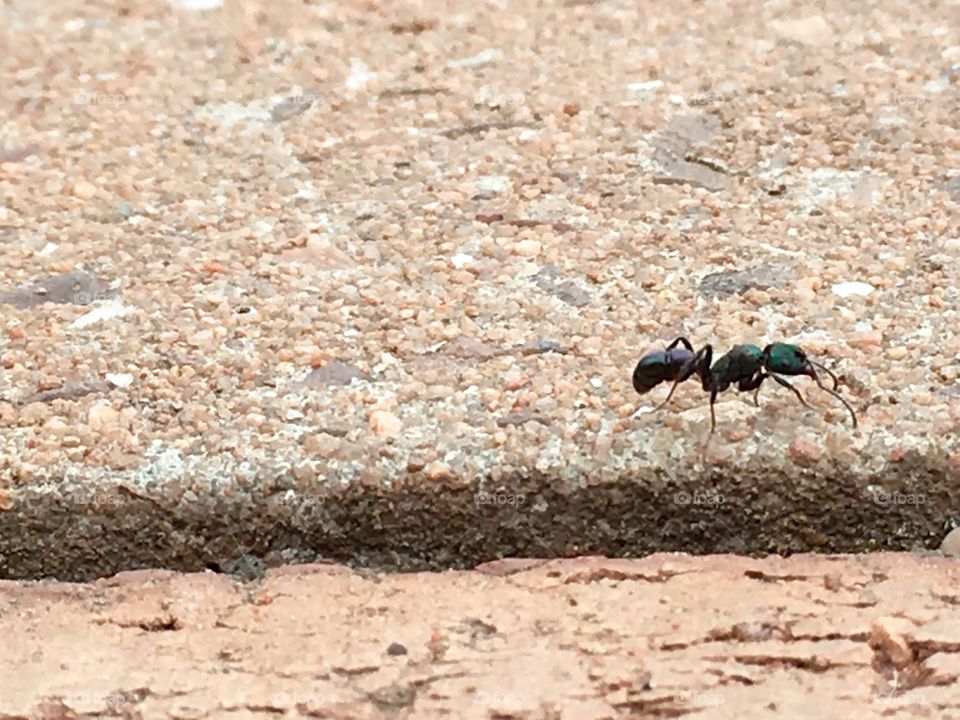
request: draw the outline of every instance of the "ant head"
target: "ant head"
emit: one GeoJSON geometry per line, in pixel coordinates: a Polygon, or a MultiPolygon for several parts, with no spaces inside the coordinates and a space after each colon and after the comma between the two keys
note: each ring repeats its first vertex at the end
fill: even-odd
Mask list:
{"type": "Polygon", "coordinates": [[[815,371],[813,366],[806,354],[801,348],[795,345],[784,343],[771,343],[764,348],[762,356],[762,363],[768,371],[785,375],[805,375],[815,378],[815,371]]]}

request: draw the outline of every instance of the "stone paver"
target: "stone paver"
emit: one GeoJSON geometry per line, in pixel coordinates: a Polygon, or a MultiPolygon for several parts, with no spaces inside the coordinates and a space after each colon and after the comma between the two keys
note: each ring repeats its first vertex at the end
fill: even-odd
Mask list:
{"type": "Polygon", "coordinates": [[[626,1],[345,3],[187,1],[38,3],[14,0],[2,8],[0,68],[0,363],[0,577],[84,579],[150,564],[182,569],[331,558],[392,569],[463,566],[504,555],[640,554],[658,550],[709,552],[861,551],[936,547],[960,512],[960,336],[957,332],[960,7],[845,1],[821,10],[806,3],[709,2],[660,8],[626,1]],[[724,350],[739,342],[795,341],[834,370],[861,423],[855,431],[843,406],[801,379],[810,410],[777,385],[764,389],[759,410],[732,389],[720,396],[717,436],[705,447],[709,418],[704,393],[690,382],[663,412],[650,412],[667,390],[636,396],[629,375],[640,354],[681,334],[724,350]]]}
{"type": "Polygon", "coordinates": [[[469,572],[379,575],[320,565],[273,569],[259,582],[238,585],[225,575],[137,571],[83,585],[0,582],[0,678],[0,718],[230,718],[247,717],[541,719],[660,718],[956,718],[960,713],[960,623],[956,623],[960,566],[957,561],[903,554],[860,556],[799,556],[761,561],[729,556],[659,555],[633,561],[590,558],[559,561],[502,560],[469,572]]]}

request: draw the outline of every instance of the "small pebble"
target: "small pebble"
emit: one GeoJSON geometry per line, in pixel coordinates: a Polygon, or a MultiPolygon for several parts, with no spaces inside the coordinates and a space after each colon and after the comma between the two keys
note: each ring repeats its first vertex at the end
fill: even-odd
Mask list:
{"type": "Polygon", "coordinates": [[[949,557],[960,557],[960,528],[955,528],[949,532],[941,543],[940,550],[943,554],[949,557]]]}
{"type": "Polygon", "coordinates": [[[838,573],[829,573],[824,576],[824,588],[833,592],[839,591],[843,587],[842,576],[838,573]]]}
{"type": "Polygon", "coordinates": [[[877,651],[882,652],[896,668],[903,668],[912,663],[914,659],[914,654],[906,637],[914,628],[913,624],[905,618],[899,617],[881,617],[873,621],[869,638],[869,645],[877,651]]]}
{"type": "Polygon", "coordinates": [[[81,199],[88,200],[94,197],[97,192],[96,186],[89,182],[81,180],[74,185],[73,191],[75,196],[81,199]]]}
{"type": "Polygon", "coordinates": [[[542,243],[539,241],[531,239],[520,240],[514,247],[517,254],[524,257],[534,257],[540,254],[542,249],[542,243]]]}
{"type": "Polygon", "coordinates": [[[109,405],[98,403],[91,406],[88,412],[87,423],[92,429],[100,431],[117,426],[120,417],[120,413],[109,405]]]}
{"type": "Polygon", "coordinates": [[[662,87],[664,83],[660,80],[653,80],[644,82],[632,83],[628,85],[628,90],[632,92],[645,92],[658,89],[662,87]]]}
{"type": "Polygon", "coordinates": [[[511,181],[509,177],[503,176],[482,176],[474,179],[474,184],[475,192],[484,195],[495,195],[507,192],[511,187],[511,181]]]}
{"type": "Polygon", "coordinates": [[[834,31],[829,22],[821,15],[817,14],[802,18],[793,18],[789,17],[774,20],[769,24],[775,35],[785,40],[812,46],[825,45],[831,43],[834,38],[834,31]]]}
{"type": "Polygon", "coordinates": [[[200,11],[216,9],[223,5],[223,0],[167,0],[173,5],[187,10],[200,11]]]}
{"type": "Polygon", "coordinates": [[[463,253],[459,253],[452,256],[450,259],[453,266],[458,269],[463,269],[471,266],[475,264],[475,258],[471,255],[463,253]]]}
{"type": "Polygon", "coordinates": [[[733,448],[729,445],[712,441],[706,450],[704,458],[707,464],[718,465],[722,466],[727,464],[732,461],[735,455],[733,448]]]}
{"type": "Polygon", "coordinates": [[[260,413],[248,413],[245,418],[247,426],[260,431],[266,423],[266,419],[264,415],[260,413]]]}
{"type": "Polygon", "coordinates": [[[854,348],[866,350],[881,346],[883,341],[883,335],[880,331],[874,330],[863,332],[855,332],[848,336],[846,340],[847,345],[854,348]]]}
{"type": "Polygon", "coordinates": [[[403,421],[399,418],[391,413],[386,411],[376,411],[371,414],[369,421],[369,425],[374,434],[379,437],[386,437],[394,435],[400,432],[403,428],[403,421]]]}
{"type": "Polygon", "coordinates": [[[338,454],[341,447],[341,443],[340,439],[325,432],[319,432],[308,435],[304,438],[303,443],[304,450],[309,454],[325,458],[329,458],[338,454]]]}
{"type": "Polygon", "coordinates": [[[852,282],[844,282],[833,285],[831,289],[836,294],[842,298],[846,298],[850,296],[867,296],[874,292],[876,288],[872,285],[862,282],[854,281],[852,282]]]}
{"type": "Polygon", "coordinates": [[[424,474],[427,479],[435,481],[450,479],[452,476],[452,472],[449,466],[439,461],[435,461],[428,464],[424,469],[424,474]]]}
{"type": "Polygon", "coordinates": [[[730,442],[740,442],[747,439],[753,434],[755,423],[744,423],[731,427],[725,434],[725,438],[730,442]]]}
{"type": "Polygon", "coordinates": [[[122,388],[129,387],[133,382],[134,378],[132,374],[126,373],[107,373],[105,377],[108,383],[118,388],[122,388]]]}
{"type": "Polygon", "coordinates": [[[489,48],[473,56],[447,62],[447,67],[454,69],[476,69],[500,60],[504,55],[503,51],[497,48],[489,48]]]}
{"type": "Polygon", "coordinates": [[[788,452],[791,459],[801,464],[813,463],[821,458],[823,451],[821,446],[803,437],[798,436],[794,438],[789,447],[788,452]]]}
{"type": "MultiPolygon", "coordinates": [[[[602,338],[596,337],[591,337],[583,339],[577,346],[578,351],[586,356],[597,356],[603,351],[603,342],[602,338]]],[[[594,387],[599,387],[599,385],[595,385],[594,387]]]]}
{"type": "Polygon", "coordinates": [[[201,349],[212,350],[215,344],[215,340],[213,331],[208,329],[194,333],[188,337],[187,342],[192,346],[201,349]]]}

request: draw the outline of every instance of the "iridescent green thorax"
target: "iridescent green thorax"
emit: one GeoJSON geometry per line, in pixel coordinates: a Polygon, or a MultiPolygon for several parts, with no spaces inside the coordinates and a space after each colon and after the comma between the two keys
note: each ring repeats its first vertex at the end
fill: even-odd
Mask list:
{"type": "Polygon", "coordinates": [[[762,354],[761,348],[753,344],[736,345],[731,351],[731,353],[735,353],[746,358],[748,358],[753,361],[759,361],[762,354]]]}
{"type": "Polygon", "coordinates": [[[714,389],[721,391],[727,388],[731,384],[752,376],[761,368],[761,360],[762,352],[760,348],[750,343],[733,347],[730,351],[719,358],[711,368],[711,383],[714,389]]]}
{"type": "Polygon", "coordinates": [[[752,374],[760,365],[762,351],[758,346],[751,344],[736,345],[727,353],[719,358],[713,365],[711,369],[712,374],[719,377],[736,376],[743,374],[752,374]]]}
{"type": "Polygon", "coordinates": [[[800,374],[808,367],[808,361],[806,355],[799,347],[785,343],[773,343],[767,347],[767,358],[766,367],[769,372],[788,374],[800,374]]]}

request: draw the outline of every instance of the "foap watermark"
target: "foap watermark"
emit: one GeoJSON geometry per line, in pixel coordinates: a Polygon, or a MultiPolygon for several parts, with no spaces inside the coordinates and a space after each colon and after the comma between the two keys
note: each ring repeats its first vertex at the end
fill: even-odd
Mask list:
{"type": "Polygon", "coordinates": [[[687,705],[695,705],[699,707],[706,707],[710,705],[723,705],[724,701],[724,696],[717,693],[705,692],[691,692],[687,693],[681,693],[675,698],[678,704],[687,705]]]}
{"type": "Polygon", "coordinates": [[[113,299],[117,293],[113,291],[101,291],[81,290],[74,293],[72,297],[73,304],[82,305],[88,305],[95,302],[113,299]]]}
{"type": "Polygon", "coordinates": [[[319,92],[296,93],[284,97],[276,104],[287,106],[309,106],[315,103],[322,103],[325,99],[324,94],[319,92]]]}
{"type": "Polygon", "coordinates": [[[701,92],[693,95],[687,100],[687,104],[692,107],[703,107],[720,105],[729,103],[733,97],[722,93],[717,93],[701,92]]]}
{"type": "Polygon", "coordinates": [[[919,106],[930,102],[930,98],[926,96],[922,95],[900,93],[898,94],[893,94],[888,97],[888,104],[893,105],[908,105],[919,106]]]}
{"type": "Polygon", "coordinates": [[[77,91],[73,97],[73,101],[74,105],[115,106],[127,103],[128,97],[122,93],[113,93],[111,94],[86,91],[77,91]]]}
{"type": "Polygon", "coordinates": [[[873,702],[878,705],[884,705],[892,707],[900,707],[933,705],[935,701],[927,698],[917,697],[910,695],[890,695],[875,697],[873,702]]]}
{"type": "Polygon", "coordinates": [[[493,708],[516,708],[524,706],[525,700],[518,695],[510,693],[479,691],[474,697],[475,703],[493,708]]]}
{"type": "Polygon", "coordinates": [[[313,512],[322,508],[325,503],[324,497],[300,494],[292,490],[285,491],[276,495],[276,501],[278,505],[300,512],[313,512]]]}
{"type": "Polygon", "coordinates": [[[690,505],[719,506],[725,502],[724,496],[714,489],[705,489],[707,490],[681,491],[674,494],[673,498],[673,502],[677,505],[685,506],[690,505]]]}
{"type": "Polygon", "coordinates": [[[85,714],[91,710],[105,708],[110,715],[121,715],[125,706],[142,702],[148,693],[144,688],[131,691],[118,691],[108,694],[78,692],[67,695],[55,695],[47,696],[44,700],[49,704],[57,704],[66,709],[80,712],[85,714]]]}
{"type": "Polygon", "coordinates": [[[119,507],[124,501],[122,494],[116,491],[101,489],[94,490],[90,489],[78,489],[65,496],[76,505],[82,506],[101,507],[119,507]]]}
{"type": "Polygon", "coordinates": [[[525,494],[502,491],[480,491],[475,496],[475,504],[478,506],[482,505],[503,506],[511,505],[518,506],[525,504],[526,501],[525,494]]]}
{"type": "Polygon", "coordinates": [[[898,694],[900,691],[900,681],[898,672],[894,668],[893,675],[892,686],[887,694],[875,697],[873,703],[895,707],[906,706],[916,706],[933,705],[934,699],[923,696],[923,689],[915,689],[908,694],[910,695],[898,694]]]}
{"type": "Polygon", "coordinates": [[[899,490],[889,490],[876,486],[871,486],[867,488],[867,493],[873,503],[881,507],[904,506],[917,506],[926,504],[926,496],[920,493],[905,493],[899,490]]]}
{"type": "Polygon", "coordinates": [[[342,702],[346,699],[342,696],[329,695],[307,692],[281,692],[268,693],[269,706],[282,708],[285,707],[293,710],[303,706],[311,708],[320,708],[342,702]]]}

